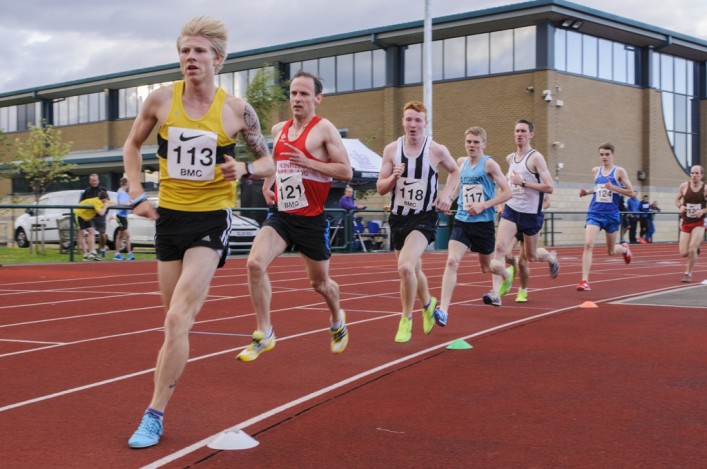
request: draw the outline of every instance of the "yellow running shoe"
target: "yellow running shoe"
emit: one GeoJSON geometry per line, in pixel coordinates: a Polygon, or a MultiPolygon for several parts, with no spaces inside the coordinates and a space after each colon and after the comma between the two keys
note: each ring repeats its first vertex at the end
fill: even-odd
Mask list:
{"type": "Polygon", "coordinates": [[[345,349],[348,343],[349,336],[346,325],[345,316],[345,312],[341,309],[342,321],[341,326],[337,329],[330,329],[331,335],[331,352],[335,354],[342,353],[345,349]]]}
{"type": "Polygon", "coordinates": [[[504,296],[510,291],[515,274],[515,268],[512,266],[507,267],[508,278],[502,281],[499,291],[499,296],[504,296]]]}
{"type": "Polygon", "coordinates": [[[516,297],[515,302],[522,303],[524,303],[528,301],[528,296],[527,290],[519,289],[516,297]]]}
{"type": "Polygon", "coordinates": [[[402,316],[400,321],[399,326],[397,333],[395,337],[395,342],[404,343],[410,341],[412,333],[412,319],[406,316],[402,316]]]}
{"type": "Polygon", "coordinates": [[[264,338],[264,332],[257,330],[253,333],[251,344],[237,355],[237,360],[248,362],[257,359],[261,352],[270,350],[275,347],[276,340],[273,332],[268,338],[264,338]]]}
{"type": "Polygon", "coordinates": [[[435,326],[434,313],[437,303],[437,299],[431,296],[429,305],[425,309],[424,307],[422,312],[423,320],[423,329],[425,334],[429,334],[435,326]]]}

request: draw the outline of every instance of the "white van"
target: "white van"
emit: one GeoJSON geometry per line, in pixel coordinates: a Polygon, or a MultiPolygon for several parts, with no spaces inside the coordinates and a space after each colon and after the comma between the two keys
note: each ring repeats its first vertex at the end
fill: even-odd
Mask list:
{"type": "MultiPolygon", "coordinates": [[[[30,239],[40,243],[43,238],[45,243],[59,243],[60,237],[57,220],[70,216],[71,210],[67,208],[48,208],[48,206],[77,206],[83,190],[67,190],[48,193],[40,197],[39,201],[35,207],[27,209],[25,214],[21,215],[15,220],[14,233],[14,238],[18,246],[25,248],[30,246],[30,239]],[[36,236],[30,237],[33,227],[36,231],[36,236]]],[[[116,192],[108,191],[109,197],[114,203],[117,199],[116,192]]]]}

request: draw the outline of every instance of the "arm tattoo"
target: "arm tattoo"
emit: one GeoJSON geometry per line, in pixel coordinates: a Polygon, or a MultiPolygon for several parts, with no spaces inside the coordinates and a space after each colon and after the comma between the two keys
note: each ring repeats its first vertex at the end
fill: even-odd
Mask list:
{"type": "Polygon", "coordinates": [[[269,156],[269,153],[267,145],[264,140],[260,127],[260,123],[257,115],[251,105],[245,102],[245,108],[243,117],[247,128],[243,133],[244,138],[247,145],[256,157],[269,156]]]}

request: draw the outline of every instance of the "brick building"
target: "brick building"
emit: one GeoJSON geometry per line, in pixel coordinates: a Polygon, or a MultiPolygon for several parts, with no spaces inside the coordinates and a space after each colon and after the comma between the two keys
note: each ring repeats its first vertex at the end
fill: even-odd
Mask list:
{"type": "MultiPolygon", "coordinates": [[[[433,19],[433,133],[435,140],[447,146],[455,157],[464,155],[463,131],[472,124],[484,127],[489,135],[487,153],[494,156],[505,170],[504,156],[514,150],[513,125],[519,117],[533,121],[536,127],[535,147],[544,154],[558,185],[553,209],[584,210],[588,201],[576,197],[577,188],[591,184],[591,168],[597,164],[597,145],[609,141],[616,145],[617,164],[626,168],[636,188],[670,209],[678,184],[687,179],[690,165],[707,163],[707,41],[560,0],[538,0],[433,19]]],[[[333,121],[348,137],[360,139],[379,154],[385,145],[402,134],[401,106],[410,99],[422,100],[422,61],[423,21],[418,21],[230,54],[217,81],[233,94],[242,95],[250,79],[263,65],[277,68],[286,80],[301,67],[323,77],[326,96],[317,113],[333,121]]],[[[62,130],[65,141],[73,141],[73,151],[65,161],[79,164],[76,175],[100,172],[104,184],[113,190],[122,174],[121,147],[145,96],[154,88],[180,78],[178,63],[0,94],[0,127],[12,139],[25,137],[28,123],[50,122],[62,130]]],[[[156,183],[155,146],[144,147],[145,181],[156,183]]],[[[22,191],[22,181],[0,180],[0,196],[22,191]]],[[[286,105],[275,119],[290,116],[286,105]]],[[[379,203],[374,196],[368,205],[379,203]]]]}

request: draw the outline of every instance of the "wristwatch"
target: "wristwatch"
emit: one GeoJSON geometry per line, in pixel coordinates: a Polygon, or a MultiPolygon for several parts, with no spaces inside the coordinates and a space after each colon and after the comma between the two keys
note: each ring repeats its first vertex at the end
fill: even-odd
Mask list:
{"type": "Polygon", "coordinates": [[[242,177],[242,179],[246,179],[253,175],[254,171],[254,167],[253,163],[249,162],[245,162],[245,173],[242,177]]]}
{"type": "Polygon", "coordinates": [[[521,185],[523,187],[525,187],[526,183],[525,179],[524,181],[523,179],[521,185]]]}

